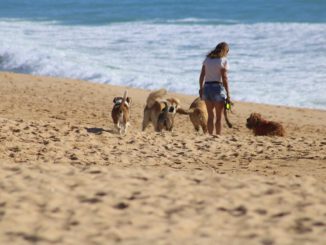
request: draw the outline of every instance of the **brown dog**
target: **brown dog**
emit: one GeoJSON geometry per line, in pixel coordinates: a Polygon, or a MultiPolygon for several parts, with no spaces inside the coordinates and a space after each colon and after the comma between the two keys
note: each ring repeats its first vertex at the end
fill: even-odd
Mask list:
{"type": "Polygon", "coordinates": [[[261,115],[258,113],[252,113],[248,119],[246,124],[247,128],[252,129],[254,133],[255,136],[285,136],[285,131],[283,127],[280,123],[263,119],[261,115]]]}
{"type": "Polygon", "coordinates": [[[200,126],[205,134],[207,132],[207,128],[208,114],[205,102],[198,97],[198,98],[195,99],[190,106],[189,110],[185,110],[181,108],[180,108],[176,111],[181,114],[189,115],[191,121],[194,127],[197,132],[200,130],[200,126]]]}
{"type": "Polygon", "coordinates": [[[120,134],[121,135],[125,135],[127,132],[128,126],[130,125],[129,120],[130,110],[131,98],[127,96],[127,91],[125,91],[124,96],[125,97],[115,97],[113,101],[114,105],[112,109],[111,114],[115,127],[120,134]]]}
{"type": "Polygon", "coordinates": [[[154,91],[150,93],[147,99],[146,105],[144,109],[144,114],[142,126],[142,130],[144,131],[150,122],[154,125],[155,131],[160,132],[164,129],[171,131],[173,128],[175,115],[180,103],[178,99],[174,98],[162,99],[168,92],[164,89],[159,89],[161,90],[154,91]]]}

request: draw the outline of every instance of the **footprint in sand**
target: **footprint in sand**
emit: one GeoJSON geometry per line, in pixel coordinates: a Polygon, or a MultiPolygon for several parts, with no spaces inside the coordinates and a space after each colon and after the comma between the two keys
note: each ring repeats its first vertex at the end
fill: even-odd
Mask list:
{"type": "Polygon", "coordinates": [[[292,227],[295,232],[299,234],[308,233],[312,232],[313,231],[312,226],[311,228],[307,221],[309,220],[299,219],[297,219],[295,222],[294,226],[292,227]]]}
{"type": "Polygon", "coordinates": [[[97,197],[90,197],[90,198],[82,196],[79,196],[78,198],[81,203],[94,204],[101,202],[103,201],[99,198],[97,197]]]}
{"type": "Polygon", "coordinates": [[[98,192],[97,193],[96,191],[95,196],[102,197],[106,196],[108,194],[106,192],[100,191],[98,192]]]}
{"type": "Polygon", "coordinates": [[[231,215],[235,217],[238,217],[246,215],[247,213],[248,212],[246,207],[242,205],[239,206],[235,208],[231,209],[230,209],[222,207],[219,208],[220,211],[224,211],[229,213],[231,215]]]}
{"type": "Polygon", "coordinates": [[[116,210],[117,209],[123,210],[129,207],[129,204],[128,204],[124,202],[120,202],[113,206],[116,210]]]}
{"type": "Polygon", "coordinates": [[[78,158],[73,152],[72,154],[68,153],[67,155],[69,155],[67,157],[71,160],[78,160],[78,158]]]}
{"type": "Polygon", "coordinates": [[[281,212],[271,215],[271,218],[282,218],[291,214],[291,212],[289,212],[283,211],[285,212],[281,212]]]}
{"type": "Polygon", "coordinates": [[[267,210],[263,209],[258,209],[254,210],[257,214],[262,215],[266,215],[268,213],[267,210]]]}
{"type": "Polygon", "coordinates": [[[0,221],[1,221],[5,214],[5,210],[1,210],[4,209],[6,206],[6,202],[0,202],[0,221]]]}
{"type": "Polygon", "coordinates": [[[262,239],[261,242],[262,245],[274,245],[275,243],[273,242],[275,241],[269,238],[264,238],[266,239],[262,239]]]}

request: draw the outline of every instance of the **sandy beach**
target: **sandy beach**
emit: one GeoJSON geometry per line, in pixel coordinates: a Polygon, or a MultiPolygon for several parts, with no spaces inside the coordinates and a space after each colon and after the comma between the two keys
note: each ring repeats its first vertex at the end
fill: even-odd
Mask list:
{"type": "MultiPolygon", "coordinates": [[[[222,136],[211,136],[195,133],[188,116],[176,114],[174,132],[155,133],[151,126],[145,132],[141,131],[143,109],[150,91],[82,81],[0,72],[0,244],[259,244],[263,245],[286,244],[326,244],[326,111],[240,102],[235,101],[234,113],[229,116],[234,126],[231,130],[224,125],[222,136]],[[115,133],[111,117],[112,101],[115,96],[122,96],[126,89],[132,99],[131,114],[131,125],[126,136],[121,136],[115,133]],[[245,126],[246,118],[253,112],[257,112],[269,119],[283,123],[287,137],[255,137],[245,126]]],[[[183,108],[188,108],[195,97],[181,94],[168,93],[179,99],[183,108]]]]}

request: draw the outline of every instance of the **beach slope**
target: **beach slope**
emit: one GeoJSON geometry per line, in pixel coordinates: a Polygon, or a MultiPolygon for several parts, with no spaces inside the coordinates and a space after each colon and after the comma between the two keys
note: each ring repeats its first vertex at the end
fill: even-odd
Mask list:
{"type": "MultiPolygon", "coordinates": [[[[0,244],[225,244],[326,244],[326,111],[236,102],[230,119],[235,126],[230,130],[224,125],[223,136],[208,136],[195,132],[188,116],[176,115],[174,132],[155,133],[151,126],[145,132],[141,131],[143,109],[150,91],[74,80],[26,75],[1,72],[0,80],[0,244]],[[126,89],[132,98],[131,115],[131,126],[126,136],[121,136],[115,133],[110,114],[115,96],[122,96],[126,89]],[[272,120],[281,122],[286,130],[286,137],[255,137],[245,126],[246,118],[253,112],[257,112],[272,120]]],[[[188,108],[195,96],[168,93],[180,99],[182,107],[188,108]]]]}

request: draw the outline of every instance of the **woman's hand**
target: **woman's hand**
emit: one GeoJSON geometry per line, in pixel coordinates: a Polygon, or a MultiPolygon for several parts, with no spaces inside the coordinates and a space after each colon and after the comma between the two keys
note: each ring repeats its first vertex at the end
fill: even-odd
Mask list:
{"type": "Polygon", "coordinates": [[[228,103],[233,106],[234,104],[231,100],[230,96],[227,96],[226,101],[226,103],[228,103]]]}
{"type": "Polygon", "coordinates": [[[229,95],[227,95],[226,101],[229,103],[231,103],[231,99],[229,95]]]}

